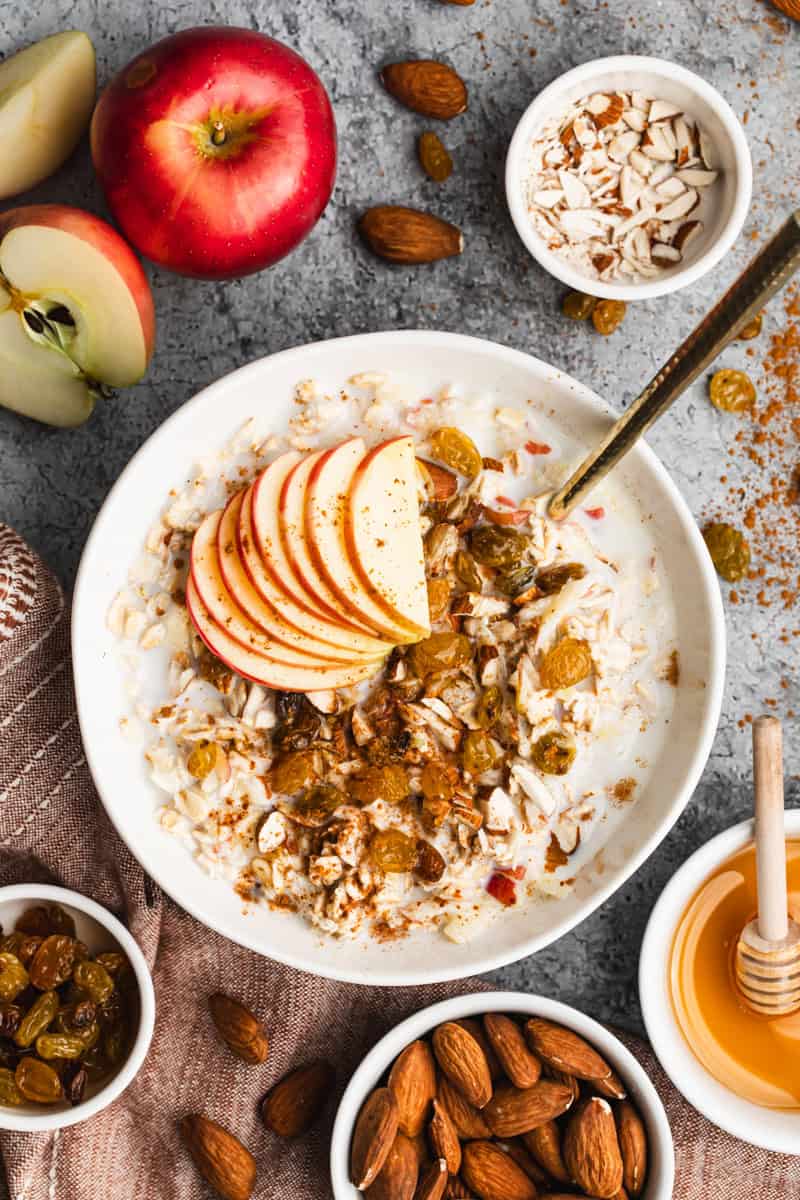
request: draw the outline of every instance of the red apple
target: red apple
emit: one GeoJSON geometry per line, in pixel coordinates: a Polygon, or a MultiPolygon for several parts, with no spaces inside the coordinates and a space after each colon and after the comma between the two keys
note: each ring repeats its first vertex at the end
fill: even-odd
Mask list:
{"type": "Polygon", "coordinates": [[[152,297],[143,269],[130,248],[110,225],[92,214],[62,205],[35,205],[0,213],[0,404],[31,417],[57,426],[80,425],[93,411],[97,382],[121,388],[137,382],[146,370],[153,349],[155,321],[152,297]]]}
{"type": "Polygon", "coordinates": [[[326,206],[333,187],[336,163],[335,121],[326,90],[310,66],[290,48],[258,32],[230,27],[203,27],[169,36],[138,56],[113,79],[100,98],[93,117],[91,135],[93,161],[115,219],[132,244],[155,263],[181,274],[212,279],[235,278],[263,269],[287,254],[308,234],[326,206]]]}

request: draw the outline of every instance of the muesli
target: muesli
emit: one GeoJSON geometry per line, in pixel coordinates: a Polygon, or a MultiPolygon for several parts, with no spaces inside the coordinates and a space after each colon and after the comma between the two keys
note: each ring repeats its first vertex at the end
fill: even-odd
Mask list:
{"type": "Polygon", "coordinates": [[[108,616],[128,675],[132,710],[121,719],[125,734],[142,742],[152,781],[163,800],[155,815],[163,830],[181,841],[210,875],[229,879],[244,899],[299,913],[327,935],[395,937],[434,926],[456,942],[476,936],[495,915],[528,898],[562,894],[611,828],[619,807],[635,801],[663,747],[679,675],[672,599],[647,526],[630,498],[606,483],[593,506],[559,525],[546,517],[546,497],[563,478],[577,449],[544,411],[505,406],[497,396],[449,386],[434,396],[408,395],[400,382],[372,374],[353,377],[339,394],[321,395],[312,381],[298,385],[296,412],[285,435],[259,436],[252,421],[169,500],[108,616]],[[308,453],[356,434],[369,445],[402,434],[415,439],[431,636],[393,649],[375,676],[349,688],[302,693],[273,691],[238,676],[208,652],[187,617],[185,598],[192,537],[204,518],[288,449],[308,453]]]}

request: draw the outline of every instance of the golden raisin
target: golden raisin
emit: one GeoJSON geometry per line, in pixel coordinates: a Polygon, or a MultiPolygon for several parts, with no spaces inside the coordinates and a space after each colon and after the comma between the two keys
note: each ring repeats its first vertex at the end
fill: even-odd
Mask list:
{"type": "Polygon", "coordinates": [[[597,302],[592,311],[591,318],[596,331],[605,336],[612,334],[621,324],[626,313],[626,305],[624,301],[609,299],[602,299],[597,302]]]}
{"type": "Polygon", "coordinates": [[[592,673],[593,665],[589,644],[585,640],[567,636],[555,644],[545,655],[539,667],[540,680],[543,688],[550,690],[558,690],[574,686],[592,673]]]}
{"type": "Polygon", "coordinates": [[[579,563],[566,563],[549,567],[539,571],[535,578],[536,587],[546,595],[554,594],[560,591],[569,581],[582,579],[586,573],[583,565],[579,563]]]}
{"type": "Polygon", "coordinates": [[[534,763],[543,773],[557,775],[564,775],[570,770],[576,754],[576,747],[574,741],[561,731],[551,731],[541,736],[533,745],[531,751],[531,756],[534,763]]]}
{"type": "Polygon", "coordinates": [[[370,856],[372,861],[378,868],[387,873],[397,873],[409,871],[415,866],[417,859],[417,840],[397,829],[388,829],[374,833],[370,846],[370,856]]]}
{"type": "Polygon", "coordinates": [[[53,934],[43,940],[29,967],[30,981],[39,990],[46,991],[56,988],[68,980],[72,973],[75,960],[76,943],[72,937],[53,934]]]}
{"type": "Polygon", "coordinates": [[[466,736],[463,743],[462,758],[464,770],[473,775],[479,775],[495,766],[499,757],[498,749],[494,741],[485,731],[470,731],[466,736]]]}
{"type": "Polygon", "coordinates": [[[43,993],[38,997],[22,1019],[14,1036],[14,1040],[17,1046],[24,1048],[31,1046],[38,1036],[44,1033],[55,1017],[59,1008],[59,998],[57,993],[51,990],[43,993]]]}
{"type": "Polygon", "coordinates": [[[428,600],[430,621],[435,621],[444,616],[448,609],[450,598],[451,586],[448,580],[444,578],[434,578],[427,581],[428,600]]]}
{"type": "Polygon", "coordinates": [[[443,427],[433,432],[429,439],[432,454],[437,459],[456,472],[470,479],[474,478],[482,471],[482,458],[477,448],[471,439],[459,429],[454,427],[443,427]]]}
{"type": "Polygon", "coordinates": [[[501,689],[496,685],[490,685],[483,692],[478,702],[477,711],[477,721],[482,728],[489,728],[498,720],[502,706],[502,696],[501,689]]]}
{"type": "Polygon", "coordinates": [[[496,568],[519,568],[531,546],[530,538],[514,529],[496,525],[482,525],[471,530],[469,536],[470,549],[473,556],[479,563],[496,568]]]}
{"type": "Polygon", "coordinates": [[[95,1004],[102,1004],[107,1001],[114,989],[114,980],[106,969],[99,963],[91,961],[82,961],[75,966],[73,977],[74,982],[79,991],[86,993],[95,1004]]]}
{"type": "Polygon", "coordinates": [[[430,178],[436,182],[442,183],[452,174],[453,165],[452,158],[436,133],[427,131],[421,134],[418,143],[418,154],[421,165],[430,178]]]}
{"type": "Polygon", "coordinates": [[[25,1098],[19,1090],[17,1086],[14,1074],[7,1066],[0,1069],[0,1105],[12,1106],[16,1107],[25,1104],[25,1098]]]}
{"type": "Polygon", "coordinates": [[[54,1069],[46,1063],[35,1057],[29,1055],[22,1058],[16,1067],[15,1076],[16,1086],[26,1099],[36,1103],[49,1104],[61,1100],[63,1096],[62,1086],[58,1075],[54,1069]]]}
{"type": "Polygon", "coordinates": [[[454,569],[458,581],[471,591],[481,593],[483,581],[474,558],[464,550],[459,550],[455,556],[454,569]]]}
{"type": "Polygon", "coordinates": [[[290,815],[295,822],[308,828],[317,828],[327,823],[340,805],[347,803],[347,798],[342,791],[330,784],[319,784],[310,788],[298,798],[290,815]]]}
{"type": "Polygon", "coordinates": [[[564,296],[562,302],[562,311],[564,315],[574,320],[586,320],[591,316],[597,302],[596,298],[584,293],[576,291],[571,291],[564,296]]]}
{"type": "Polygon", "coordinates": [[[720,576],[727,581],[736,582],[746,575],[750,562],[750,547],[744,535],[730,524],[719,522],[708,524],[703,531],[703,536],[714,566],[720,576]]]}
{"type": "Polygon", "coordinates": [[[212,771],[220,772],[227,763],[227,758],[221,747],[215,743],[207,741],[200,741],[193,749],[189,755],[186,763],[187,769],[194,777],[201,780],[210,775],[212,771]]]}
{"type": "Polygon", "coordinates": [[[761,332],[763,321],[763,312],[760,312],[743,326],[738,335],[739,340],[751,340],[759,336],[761,332]]]}
{"type": "Polygon", "coordinates": [[[12,1001],[28,986],[29,978],[27,970],[14,954],[5,951],[0,953],[0,1001],[12,1001]]]}
{"type": "Polygon", "coordinates": [[[446,866],[445,860],[435,846],[422,838],[417,843],[417,858],[414,867],[414,873],[423,883],[433,883],[438,881],[443,874],[446,866]]]}
{"type": "Polygon", "coordinates": [[[721,369],[714,374],[710,382],[709,394],[712,404],[720,410],[730,412],[739,412],[744,411],[752,407],[756,398],[756,391],[752,382],[744,372],[732,369],[721,369]]]}
{"type": "Polygon", "coordinates": [[[429,674],[459,667],[470,661],[472,652],[471,645],[468,638],[464,635],[451,632],[434,632],[426,639],[415,644],[409,652],[409,658],[412,668],[417,676],[423,679],[429,674]]]}
{"type": "Polygon", "coordinates": [[[270,770],[270,782],[274,792],[292,795],[304,788],[309,786],[318,778],[316,751],[309,749],[290,752],[281,757],[270,770]]]}
{"type": "Polygon", "coordinates": [[[443,799],[449,802],[453,798],[454,791],[450,776],[444,767],[435,762],[427,762],[423,768],[420,780],[423,796],[428,799],[443,799]]]}
{"type": "Polygon", "coordinates": [[[382,766],[369,766],[360,775],[352,777],[347,784],[351,798],[361,805],[367,805],[380,798],[389,804],[399,804],[409,795],[409,782],[407,773],[403,765],[390,763],[382,766]]]}

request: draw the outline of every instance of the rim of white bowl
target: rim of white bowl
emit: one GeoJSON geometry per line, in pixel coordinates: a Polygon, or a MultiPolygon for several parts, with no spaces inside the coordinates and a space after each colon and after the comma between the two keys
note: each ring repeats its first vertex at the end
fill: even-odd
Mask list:
{"type": "MultiPolygon", "coordinates": [[[[800,1132],[800,1111],[768,1108],[754,1104],[737,1096],[714,1077],[693,1053],[679,1026],[673,1009],[668,982],[668,968],[673,938],[678,921],[694,893],[718,866],[753,840],[755,823],[749,818],[725,830],[708,841],[681,866],[663,890],[652,911],[646,928],[640,956],[639,989],[642,1014],[650,1041],[663,1069],[683,1096],[713,1124],[745,1142],[775,1152],[797,1155],[800,1132]]],[[[800,808],[785,812],[785,827],[787,835],[800,836],[800,808]]]]}
{"type": "Polygon", "coordinates": [[[675,1166],[672,1134],[663,1104],[654,1086],[638,1060],[610,1030],[580,1010],[564,1003],[534,994],[519,992],[487,991],[456,996],[424,1008],[398,1024],[379,1040],[356,1068],[339,1103],[331,1137],[330,1168],[335,1200],[357,1200],[361,1195],[349,1180],[349,1153],[352,1131],[363,1101],[402,1049],[444,1021],[490,1012],[513,1012],[542,1017],[568,1027],[592,1043],[622,1077],[635,1101],[648,1130],[650,1168],[644,1200],[672,1200],[675,1166]]]}
{"type": "MultiPolygon", "coordinates": [[[[670,496],[676,518],[687,541],[694,547],[699,584],[704,590],[710,614],[709,656],[712,667],[705,692],[708,700],[706,720],[682,785],[669,807],[665,825],[647,839],[626,865],[622,879],[614,872],[579,913],[557,920],[546,935],[535,936],[511,952],[488,952],[479,966],[473,963],[454,969],[452,965],[436,966],[424,972],[409,972],[402,978],[376,971],[357,973],[352,969],[313,965],[301,954],[266,952],[257,937],[242,936],[173,892],[171,878],[155,863],[143,847],[132,844],[118,824],[112,806],[106,805],[93,743],[85,725],[84,679],[76,670],[74,681],[79,721],[87,762],[106,812],[123,841],[152,878],[180,906],[207,927],[261,955],[318,976],[366,986],[405,986],[447,982],[487,972],[518,961],[558,940],[590,916],[633,875],[661,843],[684,810],[703,773],[717,729],[722,701],[726,663],[725,618],[717,576],[691,511],[668,471],[644,439],[639,439],[636,449],[670,496]]],[[[104,534],[104,527],[111,519],[111,499],[124,488],[129,473],[154,440],[168,437],[192,408],[210,403],[224,409],[225,392],[249,374],[258,375],[265,362],[303,360],[310,352],[320,352],[334,344],[343,349],[371,340],[418,344],[420,349],[444,341],[465,349],[486,348],[501,361],[544,366],[571,384],[584,398],[600,404],[612,420],[620,415],[590,388],[566,372],[559,371],[532,354],[487,339],[445,331],[395,330],[357,334],[300,345],[252,361],[216,380],[191,397],[153,431],[124,468],[99,510],[84,547],[73,592],[71,631],[73,647],[79,639],[84,593],[90,593],[93,583],[89,570],[93,546],[104,534]]]]}
{"type": "Polygon", "coordinates": [[[0,1129],[30,1132],[46,1132],[71,1126],[87,1120],[110,1105],[129,1085],[138,1072],[145,1058],[152,1038],[155,1018],[155,994],[151,975],[141,950],[132,935],[112,913],[90,898],[70,889],[45,884],[19,884],[0,888],[0,904],[17,900],[49,901],[66,905],[84,913],[106,929],[126,954],[135,972],[139,996],[140,1019],[136,1038],[124,1063],[116,1074],[96,1094],[72,1108],[55,1112],[44,1111],[40,1114],[20,1113],[11,1108],[0,1105],[0,1129]]]}
{"type": "Polygon", "coordinates": [[[743,128],[730,105],[715,88],[693,72],[669,60],[643,55],[618,55],[592,60],[573,68],[555,79],[540,92],[524,111],[514,131],[506,157],[505,180],[507,202],[513,223],[524,245],[532,256],[545,270],[570,288],[603,298],[631,301],[650,299],[672,293],[695,282],[715,267],[731,247],[741,231],[750,206],[752,190],[752,161],[743,128]],[[736,167],[736,193],[730,216],[715,240],[697,260],[661,279],[630,284],[607,282],[591,279],[548,250],[528,220],[522,189],[522,172],[531,139],[541,113],[555,96],[579,83],[587,83],[598,74],[648,70],[658,77],[671,79],[684,85],[715,111],[731,141],[736,167]]]}

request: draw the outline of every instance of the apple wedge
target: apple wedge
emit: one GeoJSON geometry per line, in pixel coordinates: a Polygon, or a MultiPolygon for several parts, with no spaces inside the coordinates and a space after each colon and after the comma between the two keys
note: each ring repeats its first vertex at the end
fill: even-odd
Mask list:
{"type": "MultiPolygon", "coordinates": [[[[337,607],[336,597],[332,596],[326,604],[321,603],[314,592],[307,589],[286,549],[286,543],[282,534],[280,515],[281,498],[287,481],[294,468],[305,461],[294,451],[281,456],[268,466],[254,483],[252,494],[252,520],[256,538],[256,544],[267,571],[277,585],[290,595],[296,603],[329,622],[339,625],[363,636],[374,639],[374,633],[352,620],[337,607]]],[[[394,643],[390,640],[382,639],[389,648],[394,643]]],[[[302,510],[298,523],[302,529],[302,510]]]]}
{"type": "Polygon", "coordinates": [[[371,596],[393,613],[395,618],[416,630],[417,640],[430,634],[430,624],[417,492],[414,441],[409,437],[398,437],[385,442],[369,451],[356,468],[347,500],[344,516],[344,536],[349,555],[363,584],[371,596]]]}
{"type": "Polygon", "coordinates": [[[155,319],[151,292],[142,268],[128,246],[110,226],[93,215],[64,206],[46,205],[16,209],[0,215],[0,404],[46,423],[64,426],[79,424],[91,413],[99,383],[120,388],[135,383],[145,372],[154,346],[155,319]]]}
{"type": "Polygon", "coordinates": [[[0,143],[6,148],[0,159],[0,199],[6,199],[27,190],[49,177],[72,153],[89,122],[94,104],[96,87],[96,65],[93,44],[84,32],[71,31],[52,35],[0,62],[0,143]]]}
{"type": "MultiPolygon", "coordinates": [[[[206,517],[194,535],[192,543],[190,566],[193,583],[199,598],[215,622],[222,627],[233,640],[258,653],[265,654],[290,664],[303,665],[317,665],[328,663],[345,666],[351,660],[341,654],[319,652],[312,639],[275,620],[268,630],[251,620],[239,603],[236,593],[229,590],[221,570],[219,543],[219,533],[222,523],[222,515],[218,510],[206,517]]],[[[246,576],[236,582],[246,588],[250,586],[246,576]]]]}
{"type": "Polygon", "coordinates": [[[235,596],[251,620],[265,628],[269,627],[276,613],[282,623],[312,639],[320,655],[346,659],[350,661],[370,661],[385,655],[388,648],[376,639],[363,637],[342,626],[326,621],[298,605],[273,582],[257,552],[250,524],[252,488],[235,495],[225,509],[219,526],[218,545],[221,572],[229,591],[235,596]],[[242,586],[242,571],[249,585],[242,586]]]}
{"type": "Polygon", "coordinates": [[[308,667],[287,664],[259,654],[240,645],[212,620],[199,598],[190,575],[187,582],[186,593],[187,608],[195,630],[210,652],[241,676],[271,689],[309,693],[320,690],[350,686],[374,674],[380,666],[374,662],[347,667],[327,665],[308,667]]]}
{"type": "Polygon", "coordinates": [[[319,455],[309,471],[305,508],[305,539],[313,566],[323,578],[344,610],[399,644],[420,640],[419,628],[400,617],[379,597],[373,594],[365,584],[350,557],[345,539],[345,516],[352,483],[366,451],[363,439],[353,438],[319,455]]]}

